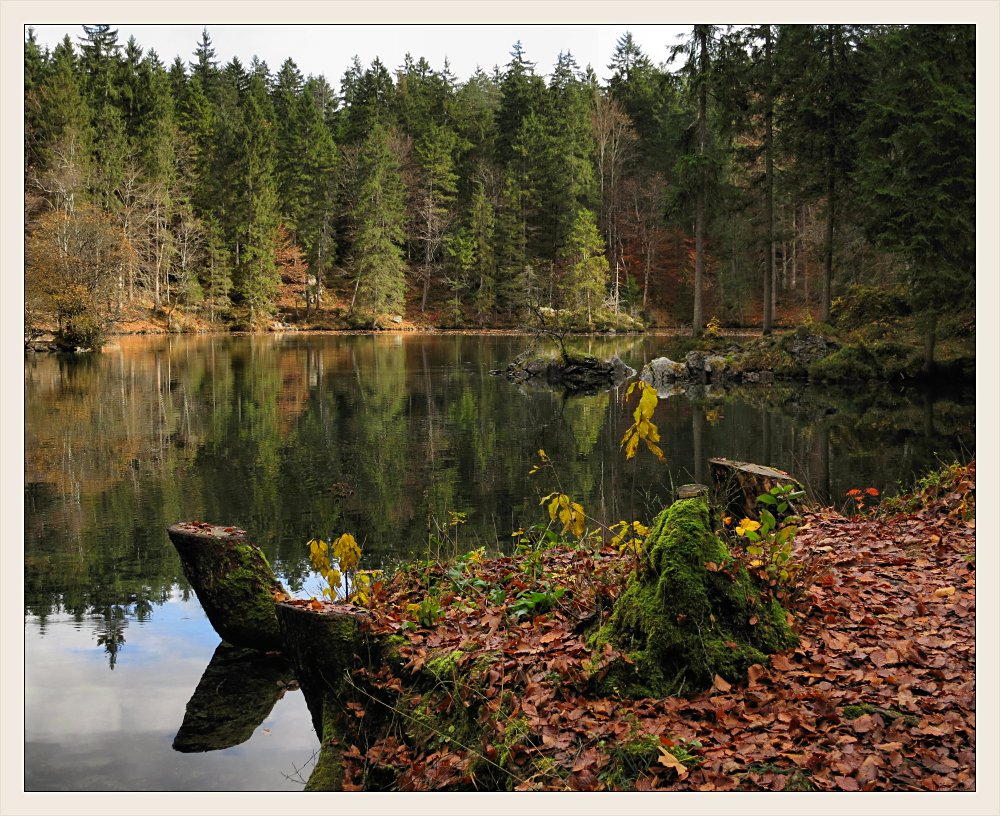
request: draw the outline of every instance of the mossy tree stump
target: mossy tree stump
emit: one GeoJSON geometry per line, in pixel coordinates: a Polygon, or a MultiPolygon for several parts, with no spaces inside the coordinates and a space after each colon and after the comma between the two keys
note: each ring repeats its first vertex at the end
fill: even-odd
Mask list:
{"type": "Polygon", "coordinates": [[[610,640],[631,660],[613,663],[605,675],[594,678],[602,691],[615,690],[630,696],[665,697],[709,688],[716,674],[733,683],[745,680],[750,665],[767,662],[767,654],[783,650],[795,642],[783,608],[775,599],[761,596],[746,570],[732,565],[727,545],[711,531],[708,503],[703,496],[678,500],[658,516],[646,541],[641,568],[631,579],[613,609],[610,620],[596,634],[596,645],[610,640]]]}
{"type": "Polygon", "coordinates": [[[197,522],[184,522],[168,527],[168,535],[179,554],[185,576],[193,588],[209,620],[221,638],[230,644],[267,651],[282,649],[282,644],[274,602],[287,596],[285,589],[275,577],[261,549],[247,540],[245,532],[236,528],[197,522]]]}
{"type": "Polygon", "coordinates": [[[312,791],[341,791],[343,772],[342,756],[348,713],[346,703],[365,696],[356,689],[350,677],[352,670],[360,666],[377,664],[382,658],[382,651],[377,640],[367,633],[370,612],[352,605],[317,602],[288,601],[277,604],[276,609],[282,638],[307,704],[317,736],[321,744],[317,763],[304,789],[312,791]]]}

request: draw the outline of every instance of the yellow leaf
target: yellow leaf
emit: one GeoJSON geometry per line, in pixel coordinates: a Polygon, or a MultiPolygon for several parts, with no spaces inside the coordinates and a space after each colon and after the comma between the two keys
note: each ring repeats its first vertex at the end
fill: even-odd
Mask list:
{"type": "Polygon", "coordinates": [[[934,591],[934,597],[948,597],[955,594],[956,591],[954,586],[940,588],[934,591]]]}
{"type": "Polygon", "coordinates": [[[633,433],[628,440],[626,447],[626,458],[630,459],[634,457],[638,448],[639,438],[638,433],[633,433]]]}

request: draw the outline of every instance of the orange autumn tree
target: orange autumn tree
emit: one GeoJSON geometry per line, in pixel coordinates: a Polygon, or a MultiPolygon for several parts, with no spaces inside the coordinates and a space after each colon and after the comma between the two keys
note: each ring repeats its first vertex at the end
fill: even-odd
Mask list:
{"type": "Polygon", "coordinates": [[[320,293],[318,282],[311,286],[309,271],[310,267],[305,258],[303,249],[297,244],[286,226],[282,225],[278,230],[277,249],[275,259],[283,281],[289,283],[302,282],[305,301],[307,312],[313,307],[318,305],[320,293]]]}
{"type": "Polygon", "coordinates": [[[56,323],[56,341],[63,347],[99,348],[121,313],[126,269],[135,253],[133,247],[107,216],[92,205],[82,205],[68,211],[54,210],[42,215],[25,245],[25,330],[30,333],[49,321],[56,323]]]}

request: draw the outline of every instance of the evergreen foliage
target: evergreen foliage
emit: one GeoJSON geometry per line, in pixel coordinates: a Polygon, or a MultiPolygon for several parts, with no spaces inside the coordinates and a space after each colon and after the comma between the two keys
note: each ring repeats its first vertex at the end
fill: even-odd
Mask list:
{"type": "MultiPolygon", "coordinates": [[[[357,57],[348,63],[336,92],[323,76],[303,76],[291,54],[274,73],[257,58],[220,65],[207,27],[189,53],[166,62],[133,38],[123,45],[111,25],[89,25],[49,50],[28,29],[24,51],[25,192],[26,242],[48,223],[46,216],[91,207],[119,232],[128,248],[112,287],[117,310],[190,308],[209,318],[262,328],[291,307],[280,289],[281,267],[307,310],[348,304],[360,325],[401,313],[457,324],[518,325],[538,306],[626,310],[646,323],[688,325],[697,333],[707,318],[767,329],[812,315],[826,321],[835,298],[859,286],[905,286],[912,311],[923,324],[932,358],[937,314],[947,302],[971,314],[974,296],[975,29],[970,26],[796,25],[698,26],[668,54],[677,64],[656,65],[627,31],[619,38],[603,80],[564,52],[544,71],[515,42],[508,63],[463,79],[411,53],[392,71],[377,57],[365,68],[357,57]]],[[[41,297],[32,303],[32,322],[56,321],[57,306],[41,297]]],[[[26,260],[26,285],[53,267],[34,266],[37,251],[26,260]]]]}

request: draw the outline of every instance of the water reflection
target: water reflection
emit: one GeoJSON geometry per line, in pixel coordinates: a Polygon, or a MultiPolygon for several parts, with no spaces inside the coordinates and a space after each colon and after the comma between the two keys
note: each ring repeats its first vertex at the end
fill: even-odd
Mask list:
{"type": "Polygon", "coordinates": [[[297,688],[291,666],[282,656],[264,654],[256,650],[235,647],[223,642],[216,649],[185,709],[183,721],[173,741],[173,750],[185,753],[213,751],[234,747],[247,741],[271,712],[276,702],[284,696],[286,690],[297,688]]]}
{"type": "MultiPolygon", "coordinates": [[[[526,474],[540,447],[553,457],[562,487],[606,520],[655,512],[676,483],[705,480],[707,459],[722,456],[781,467],[797,475],[821,501],[837,503],[852,486],[873,486],[889,492],[941,459],[968,455],[974,448],[974,391],[939,394],[872,388],[822,388],[783,384],[726,390],[711,387],[671,388],[657,413],[669,466],[644,456],[625,464],[617,444],[631,417],[622,389],[575,399],[542,388],[519,388],[489,373],[525,348],[524,338],[496,336],[291,336],[124,338],[103,354],[74,359],[40,356],[25,362],[26,610],[42,619],[54,609],[103,619],[102,644],[113,662],[123,638],[123,620],[150,614],[173,584],[186,585],[163,529],[179,519],[203,519],[237,525],[251,531],[293,590],[302,590],[309,571],[304,541],[349,529],[361,540],[371,564],[432,553],[434,533],[452,510],[468,514],[457,544],[469,548],[508,540],[510,531],[538,519],[538,497],[554,487],[526,474]]],[[[581,350],[603,356],[617,353],[633,367],[669,351],[669,338],[580,339],[581,350]]]]}
{"type": "MultiPolygon", "coordinates": [[[[604,521],[650,517],[670,498],[674,485],[707,479],[707,459],[718,456],[770,465],[793,472],[821,501],[838,503],[849,488],[872,486],[889,492],[940,461],[967,457],[975,448],[975,394],[972,388],[944,393],[893,390],[886,387],[825,388],[783,384],[724,390],[712,387],[673,391],[656,412],[668,466],[645,454],[625,463],[618,446],[633,410],[622,389],[576,398],[540,388],[518,388],[488,371],[503,367],[528,344],[522,337],[459,335],[290,336],[122,338],[101,354],[70,358],[39,355],[25,361],[25,559],[27,775],[38,789],[158,789],[262,784],[227,771],[224,783],[210,779],[176,752],[168,761],[157,751],[169,745],[219,639],[207,628],[196,644],[171,642],[181,634],[206,625],[164,530],[178,520],[211,520],[249,529],[288,588],[300,594],[316,593],[304,543],[315,536],[351,530],[364,545],[366,565],[508,543],[510,531],[542,519],[538,498],[556,487],[552,474],[526,475],[540,447],[553,459],[561,488],[604,521]],[[116,757],[91,778],[79,747],[116,757]],[[165,676],[175,680],[155,705],[140,704],[165,676]],[[467,521],[443,541],[449,510],[467,514],[467,521]],[[116,726],[77,715],[95,702],[116,726]],[[54,711],[75,724],[68,735],[51,721],[54,711]],[[142,764],[143,739],[159,742],[142,764]]],[[[632,368],[671,352],[669,337],[580,339],[578,350],[605,358],[616,352],[632,368]]],[[[220,757],[278,746],[277,726],[270,735],[203,756],[220,757]]],[[[284,716],[294,693],[279,701],[266,723],[284,716]]],[[[282,739],[316,741],[306,715],[303,735],[282,739]]]]}

